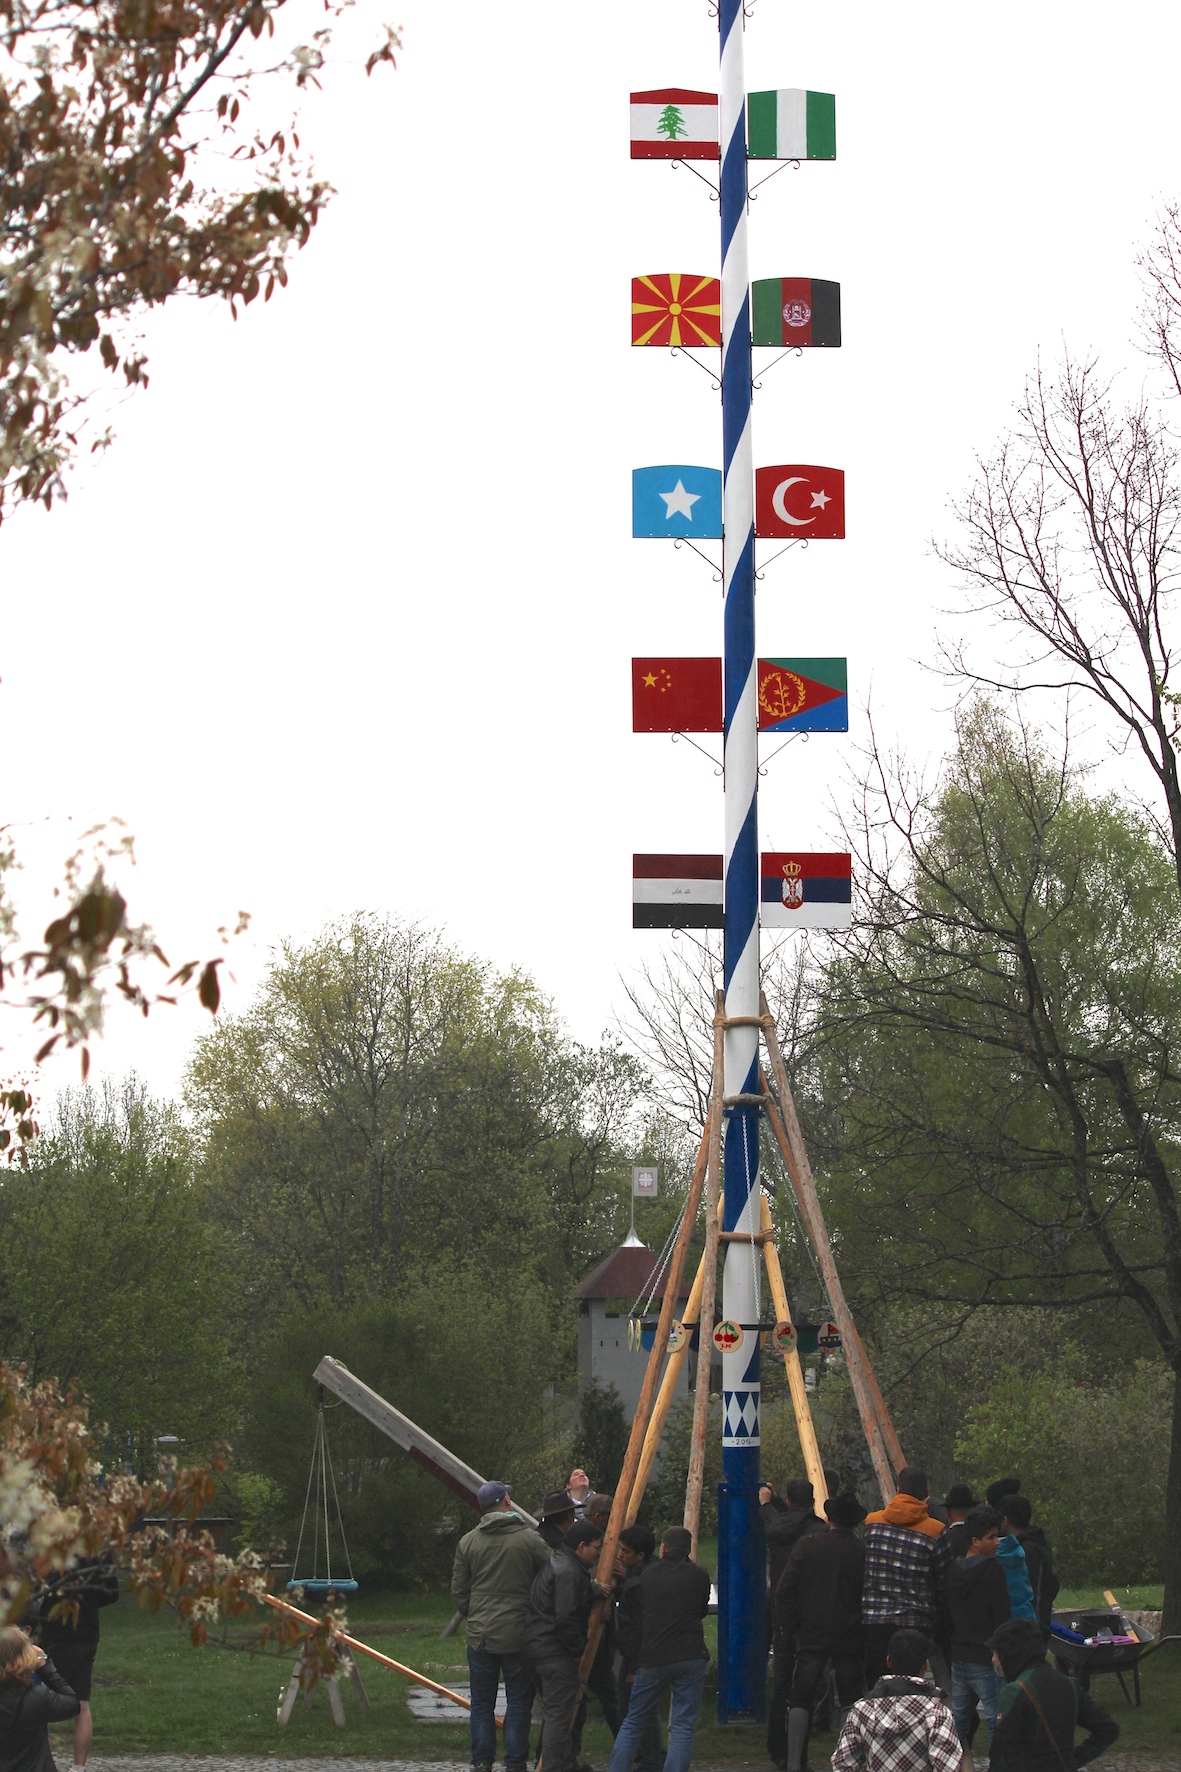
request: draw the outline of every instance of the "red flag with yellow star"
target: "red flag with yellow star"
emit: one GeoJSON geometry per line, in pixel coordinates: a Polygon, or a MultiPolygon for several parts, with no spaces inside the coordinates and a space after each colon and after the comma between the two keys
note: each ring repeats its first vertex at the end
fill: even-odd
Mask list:
{"type": "Polygon", "coordinates": [[[634,732],[718,732],[722,730],[722,661],[718,658],[638,658],[632,660],[633,728],[634,732]]]}
{"type": "Polygon", "coordinates": [[[720,285],[718,278],[684,273],[667,273],[632,278],[632,344],[639,345],[694,347],[719,347],[721,342],[720,285]]]}

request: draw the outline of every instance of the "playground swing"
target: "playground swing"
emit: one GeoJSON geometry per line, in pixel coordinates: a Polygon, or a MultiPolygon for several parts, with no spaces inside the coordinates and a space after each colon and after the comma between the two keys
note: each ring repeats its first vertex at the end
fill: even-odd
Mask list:
{"type": "MultiPolygon", "coordinates": [[[[288,1592],[300,1592],[310,1600],[326,1603],[333,1597],[357,1592],[358,1584],[353,1576],[327,1436],[324,1390],[320,1384],[316,1430],[302,1519],[288,1592]],[[312,1569],[310,1576],[298,1573],[310,1508],[313,1522],[312,1569]],[[332,1515],[348,1575],[334,1575],[332,1569],[332,1515]],[[324,1575],[320,1574],[321,1528],[323,1535],[324,1575]]],[[[333,1649],[339,1672],[328,1676],[328,1694],[335,1724],[344,1727],[345,1719],[339,1684],[341,1672],[352,1682],[359,1704],[368,1710],[369,1700],[352,1656],[338,1642],[333,1649]]],[[[304,1648],[297,1659],[278,1711],[278,1722],[289,1723],[298,1694],[303,1686],[306,1705],[313,1703],[315,1678],[305,1679],[316,1658],[304,1648]]]]}

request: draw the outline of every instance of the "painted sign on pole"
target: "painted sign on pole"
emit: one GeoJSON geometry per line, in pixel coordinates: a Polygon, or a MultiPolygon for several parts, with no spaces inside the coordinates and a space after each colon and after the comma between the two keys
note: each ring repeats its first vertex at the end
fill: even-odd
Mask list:
{"type": "Polygon", "coordinates": [[[658,1168],[654,1166],[632,1166],[632,1193],[634,1198],[658,1198],[658,1168]]]}

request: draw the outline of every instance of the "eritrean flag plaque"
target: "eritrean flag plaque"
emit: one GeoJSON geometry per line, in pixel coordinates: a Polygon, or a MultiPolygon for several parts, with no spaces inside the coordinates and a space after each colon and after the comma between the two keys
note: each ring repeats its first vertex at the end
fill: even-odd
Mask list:
{"type": "Polygon", "coordinates": [[[843,658],[781,658],[758,660],[758,713],[760,730],[768,732],[848,732],[847,660],[843,658]]]}
{"type": "Polygon", "coordinates": [[[851,888],[851,855],[839,852],[774,852],[762,854],[761,862],[760,922],[763,927],[837,929],[849,927],[852,919],[851,888]]]}
{"type": "Polygon", "coordinates": [[[748,158],[770,160],[832,160],[836,158],[835,97],[831,94],[794,89],[749,93],[747,103],[748,131],[748,158]]]}
{"type": "Polygon", "coordinates": [[[720,317],[720,282],[716,277],[681,273],[655,273],[632,279],[632,344],[680,347],[719,347],[721,342],[720,317]]]}
{"type": "Polygon", "coordinates": [[[752,342],[756,345],[780,347],[840,347],[841,341],[840,285],[836,282],[805,278],[774,278],[755,281],[752,286],[752,342]]]}
{"type": "Polygon", "coordinates": [[[700,159],[719,159],[718,94],[677,88],[633,92],[630,96],[631,158],[700,159]]]}
{"type": "Polygon", "coordinates": [[[633,928],[723,928],[723,859],[721,855],[680,854],[676,855],[635,854],[633,858],[633,928]]]}

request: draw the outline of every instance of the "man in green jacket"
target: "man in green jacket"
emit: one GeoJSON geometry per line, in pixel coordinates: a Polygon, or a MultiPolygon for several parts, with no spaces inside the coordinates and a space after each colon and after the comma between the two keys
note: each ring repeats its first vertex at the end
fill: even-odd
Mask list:
{"type": "Polygon", "coordinates": [[[526,1772],[534,1685],[520,1657],[521,1633],[533,1578],[550,1560],[550,1549],[510,1502],[511,1487],[497,1480],[482,1484],[477,1499],[483,1515],[477,1527],[460,1539],[450,1587],[458,1611],[466,1618],[467,1657],[470,1675],[472,1772],[490,1772],[496,1755],[495,1701],[502,1676],[506,1695],[504,1755],[505,1772],[526,1772]]]}

